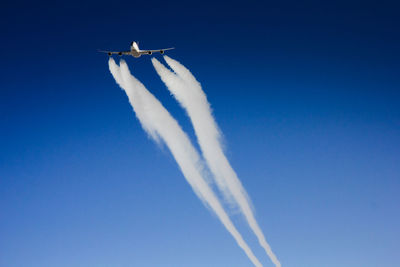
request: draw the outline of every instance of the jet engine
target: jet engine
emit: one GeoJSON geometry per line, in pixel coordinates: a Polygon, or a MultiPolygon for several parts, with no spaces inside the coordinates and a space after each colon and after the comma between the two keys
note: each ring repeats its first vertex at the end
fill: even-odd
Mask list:
{"type": "Polygon", "coordinates": [[[122,56],[122,52],[119,52],[118,55],[121,56],[122,56]]]}
{"type": "Polygon", "coordinates": [[[150,51],[148,51],[148,55],[152,55],[152,52],[150,51]]]}
{"type": "Polygon", "coordinates": [[[162,50],[160,50],[160,54],[164,54],[164,51],[162,50]]]}

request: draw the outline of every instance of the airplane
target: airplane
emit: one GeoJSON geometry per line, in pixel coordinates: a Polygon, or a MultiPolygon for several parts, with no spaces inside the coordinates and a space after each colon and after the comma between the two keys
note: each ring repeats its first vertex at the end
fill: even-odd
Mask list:
{"type": "Polygon", "coordinates": [[[164,54],[164,51],[171,50],[175,48],[169,48],[154,50],[140,50],[138,44],[138,42],[133,41],[132,43],[131,41],[130,51],[123,51],[119,52],[107,51],[99,50],[99,52],[106,53],[110,56],[114,54],[118,54],[119,56],[126,55],[130,55],[136,58],[138,58],[142,55],[151,55],[156,52],[159,52],[160,54],[164,54]]]}

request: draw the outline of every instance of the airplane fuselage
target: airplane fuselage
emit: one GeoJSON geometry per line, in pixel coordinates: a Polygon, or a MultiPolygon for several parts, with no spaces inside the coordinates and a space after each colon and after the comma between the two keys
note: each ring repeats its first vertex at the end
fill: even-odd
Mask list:
{"type": "Polygon", "coordinates": [[[131,55],[136,58],[139,58],[141,55],[140,50],[137,43],[136,42],[132,42],[131,45],[131,55]]]}

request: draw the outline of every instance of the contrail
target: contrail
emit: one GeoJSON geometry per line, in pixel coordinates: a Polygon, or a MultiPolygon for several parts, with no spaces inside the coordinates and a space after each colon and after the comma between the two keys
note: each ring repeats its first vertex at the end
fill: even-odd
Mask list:
{"type": "Polygon", "coordinates": [[[163,106],[144,86],[139,80],[132,76],[125,61],[121,60],[120,67],[116,64],[114,60],[110,58],[109,63],[109,68],[114,78],[121,88],[125,91],[137,117],[145,130],[153,139],[156,138],[156,141],[163,140],[171,152],[175,159],[184,176],[194,191],[204,204],[213,210],[222,223],[244,251],[248,257],[255,266],[262,266],[233,224],[220,202],[210,187],[204,179],[202,171],[203,169],[200,159],[200,157],[187,136],[183,131],[177,122],[163,106]]]}
{"type": "Polygon", "coordinates": [[[201,149],[205,159],[211,171],[214,175],[218,186],[227,200],[234,199],[245,217],[250,227],[257,237],[260,244],[264,249],[274,264],[279,267],[281,264],[267,242],[256,220],[252,210],[250,201],[245,190],[235,172],[231,166],[224,153],[220,141],[220,133],[214,118],[213,119],[211,108],[206,96],[199,83],[187,68],[178,62],[166,56],[163,57],[175,73],[168,69],[155,58],[151,60],[157,72],[169,90],[186,111],[191,120],[201,149]]]}

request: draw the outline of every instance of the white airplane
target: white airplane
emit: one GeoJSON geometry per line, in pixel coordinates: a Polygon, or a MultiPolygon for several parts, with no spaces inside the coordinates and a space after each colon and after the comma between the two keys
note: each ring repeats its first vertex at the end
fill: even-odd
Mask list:
{"type": "Polygon", "coordinates": [[[133,41],[132,43],[131,41],[130,51],[123,51],[119,52],[107,51],[99,50],[99,52],[107,53],[110,56],[114,54],[118,54],[119,56],[126,55],[130,55],[136,58],[138,58],[142,55],[151,55],[156,52],[158,52],[162,54],[164,54],[164,51],[170,50],[175,48],[169,48],[154,50],[140,50],[137,42],[133,41]]]}

